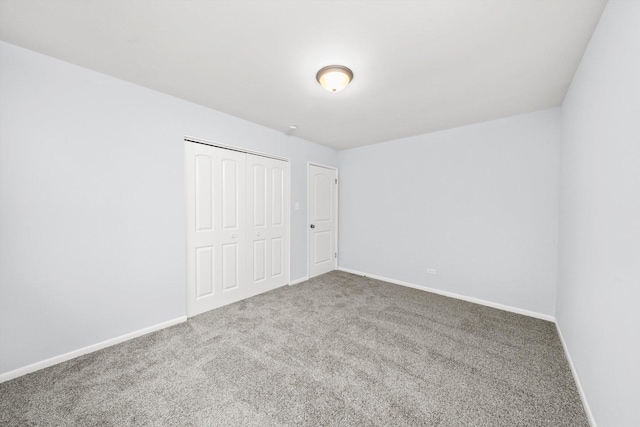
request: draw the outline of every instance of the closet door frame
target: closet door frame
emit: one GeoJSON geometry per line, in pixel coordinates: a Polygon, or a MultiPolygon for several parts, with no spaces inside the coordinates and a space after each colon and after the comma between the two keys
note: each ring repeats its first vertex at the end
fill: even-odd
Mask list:
{"type": "MultiPolygon", "coordinates": [[[[226,149],[273,159],[286,162],[287,183],[288,193],[286,199],[287,220],[286,233],[286,246],[285,257],[288,267],[286,270],[286,284],[290,286],[291,274],[291,162],[290,158],[278,156],[237,146],[217,142],[187,135],[183,137],[183,143],[194,143],[206,145],[219,148],[226,149]]],[[[188,197],[185,197],[185,210],[186,214],[185,223],[185,266],[187,267],[185,273],[185,311],[188,318],[196,314],[189,313],[189,304],[188,300],[189,294],[188,290],[189,282],[189,275],[187,258],[190,245],[190,232],[189,227],[190,223],[190,215],[192,215],[188,201],[188,197]]],[[[186,150],[182,150],[185,154],[184,163],[186,172],[186,165],[189,160],[186,156],[186,150]]],[[[185,182],[185,190],[189,191],[188,185],[185,172],[184,176],[185,182]]]]}

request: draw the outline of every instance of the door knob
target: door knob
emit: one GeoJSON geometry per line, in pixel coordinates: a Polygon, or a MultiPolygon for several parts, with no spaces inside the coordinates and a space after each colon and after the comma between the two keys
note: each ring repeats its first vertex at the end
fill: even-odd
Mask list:
{"type": "Polygon", "coordinates": [[[233,235],[230,237],[235,238],[238,236],[236,234],[231,234],[233,235]]]}
{"type": "Polygon", "coordinates": [[[312,224],[311,223],[310,228],[315,228],[315,226],[316,225],[312,224]]]}
{"type": "Polygon", "coordinates": [[[261,233],[259,232],[258,231],[257,236],[261,236],[261,233]]]}

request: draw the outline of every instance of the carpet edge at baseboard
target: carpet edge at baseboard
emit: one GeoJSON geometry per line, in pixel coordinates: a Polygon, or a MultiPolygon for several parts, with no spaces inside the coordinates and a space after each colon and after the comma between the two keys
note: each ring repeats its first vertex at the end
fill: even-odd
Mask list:
{"type": "Polygon", "coordinates": [[[588,403],[587,398],[572,359],[570,355],[568,347],[566,343],[563,335],[561,331],[559,323],[556,321],[555,323],[558,334],[564,350],[565,355],[573,376],[576,386],[579,395],[588,420],[591,427],[597,427],[593,414],[588,403]]]}
{"type": "Polygon", "coordinates": [[[80,356],[100,350],[144,335],[187,321],[187,316],[182,316],[128,333],[100,342],[37,362],[0,374],[0,383],[8,381],[39,370],[50,367],[69,360],[74,359],[80,356]]]}
{"type": "Polygon", "coordinates": [[[339,267],[337,270],[382,281],[407,287],[437,294],[457,299],[506,311],[556,323],[556,320],[554,316],[529,310],[484,300],[455,293],[419,285],[412,283],[377,275],[359,271],[343,267],[339,267]]]}

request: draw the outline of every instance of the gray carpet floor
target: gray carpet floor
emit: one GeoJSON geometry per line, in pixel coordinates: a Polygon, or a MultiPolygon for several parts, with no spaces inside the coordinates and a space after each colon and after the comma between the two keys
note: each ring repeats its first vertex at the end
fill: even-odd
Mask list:
{"type": "Polygon", "coordinates": [[[552,323],[341,272],[332,272],[296,286],[285,287],[194,317],[187,322],[0,384],[0,425],[7,426],[241,426],[589,426],[555,327],[552,323]]]}

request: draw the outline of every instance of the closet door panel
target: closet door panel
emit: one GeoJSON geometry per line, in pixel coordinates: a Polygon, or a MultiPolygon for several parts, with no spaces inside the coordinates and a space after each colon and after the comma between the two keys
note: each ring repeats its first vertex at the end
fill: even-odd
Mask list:
{"type": "Polygon", "coordinates": [[[288,283],[288,176],[288,164],[284,161],[248,154],[247,159],[248,182],[249,184],[247,201],[248,217],[252,218],[249,222],[248,230],[250,251],[247,255],[251,261],[247,263],[252,270],[247,276],[254,278],[248,284],[249,294],[253,295],[270,290],[288,283]]]}
{"type": "Polygon", "coordinates": [[[272,261],[271,266],[271,276],[273,280],[282,276],[284,272],[284,239],[279,237],[275,237],[270,241],[272,242],[271,249],[271,257],[272,261]]]}
{"type": "Polygon", "coordinates": [[[271,169],[271,189],[272,187],[271,196],[271,225],[274,227],[283,227],[284,223],[285,179],[284,181],[285,172],[284,165],[275,164],[271,169]]]}
{"type": "Polygon", "coordinates": [[[253,282],[255,283],[263,281],[266,279],[266,261],[267,253],[266,246],[266,242],[263,238],[262,240],[254,240],[253,245],[253,252],[249,255],[253,257],[253,282]]]}
{"type": "Polygon", "coordinates": [[[187,206],[187,313],[192,316],[246,297],[247,291],[245,278],[246,270],[246,154],[202,144],[186,142],[187,206]]]}

